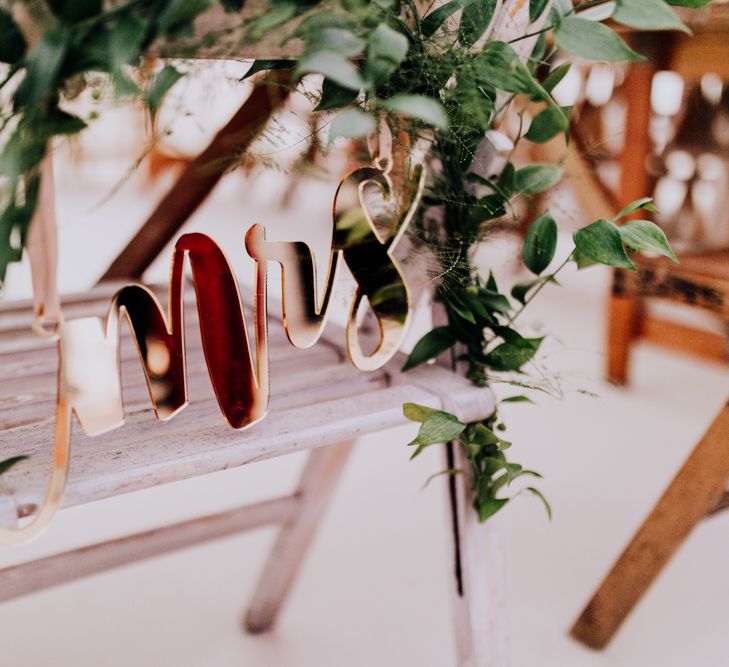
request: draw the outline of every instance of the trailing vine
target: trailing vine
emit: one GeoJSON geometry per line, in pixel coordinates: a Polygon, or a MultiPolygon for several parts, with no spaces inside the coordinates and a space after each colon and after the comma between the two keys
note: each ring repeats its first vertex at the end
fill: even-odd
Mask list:
{"type": "MultiPolygon", "coordinates": [[[[560,106],[551,94],[571,65],[551,66],[556,49],[581,60],[616,61],[641,59],[613,29],[619,25],[644,30],[688,30],[669,4],[698,9],[709,0],[528,0],[533,32],[504,41],[488,39],[488,29],[502,5],[498,0],[451,0],[434,7],[412,0],[267,0],[265,9],[246,21],[245,38],[251,41],[288,26],[285,37],[303,42],[302,55],[295,61],[256,61],[248,75],[272,68],[293,68],[295,82],[312,73],[324,77],[315,112],[330,115],[329,137],[361,138],[375,132],[382,117],[399,129],[398,117],[407,117],[411,143],[427,140],[430,179],[417,222],[417,241],[430,248],[440,264],[435,294],[447,320],[421,338],[408,358],[405,371],[447,353],[475,385],[486,386],[502,375],[525,374],[544,340],[522,335],[516,326],[526,306],[572,262],[582,269],[592,263],[634,269],[631,253],[644,250],[675,258],[661,230],[648,220],[623,220],[652,207],[649,199],[635,202],[611,220],[599,220],[574,233],[574,249],[556,261],[557,223],[547,210],[529,227],[521,257],[534,279],[503,290],[491,274],[482,276],[471,255],[495,221],[513,214],[515,199],[542,194],[561,180],[560,166],[539,163],[516,166],[510,158],[497,174],[488,173],[488,133],[498,126],[507,108],[528,103],[537,112],[513,141],[545,142],[569,131],[571,109],[560,106]]],[[[5,137],[0,163],[8,187],[0,218],[0,280],[10,262],[19,260],[37,196],[40,163],[54,137],[78,134],[86,121],[63,110],[64,102],[90,83],[92,74],[103,72],[114,82],[118,94],[144,100],[153,113],[181,73],[169,63],[150,80],[136,74],[156,41],[190,33],[195,18],[216,3],[211,0],[127,0],[108,6],[99,0],[19,0],[9,4],[33,7],[44,34],[31,48],[29,35],[16,21],[17,12],[0,8],[0,61],[9,64],[0,91],[9,101],[0,118],[0,137],[5,137]]],[[[506,488],[518,477],[539,475],[509,460],[499,414],[476,424],[466,424],[445,412],[407,403],[404,416],[422,424],[412,444],[415,456],[434,443],[456,442],[471,467],[475,508],[483,521],[507,504],[506,488]]],[[[226,11],[241,11],[245,0],[220,0],[226,11]]],[[[526,396],[513,396],[509,401],[527,401],[526,396]]],[[[535,487],[526,489],[542,498],[535,487]]]]}

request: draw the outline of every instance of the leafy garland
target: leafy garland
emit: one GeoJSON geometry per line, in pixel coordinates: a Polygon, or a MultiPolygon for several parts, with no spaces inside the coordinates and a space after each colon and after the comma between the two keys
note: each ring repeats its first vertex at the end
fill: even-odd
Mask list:
{"type": "MultiPolygon", "coordinates": [[[[525,337],[514,327],[526,307],[572,261],[581,269],[594,263],[632,269],[631,252],[645,250],[675,258],[661,230],[648,220],[621,221],[653,206],[648,199],[635,202],[611,220],[599,220],[574,233],[574,249],[551,271],[557,244],[557,224],[547,211],[529,227],[521,256],[535,279],[502,292],[491,274],[482,278],[470,255],[490,225],[513,210],[514,198],[542,194],[561,179],[559,166],[532,163],[517,169],[510,160],[497,177],[483,176],[479,169],[484,138],[509,106],[525,101],[542,108],[518,139],[541,143],[568,131],[571,109],[558,106],[551,93],[570,68],[569,62],[550,71],[548,66],[557,48],[579,58],[602,61],[641,60],[612,28],[621,25],[642,30],[688,30],[669,5],[699,8],[710,0],[552,0],[529,0],[530,18],[543,27],[510,43],[489,40],[479,45],[501,4],[496,0],[449,0],[428,13],[412,0],[269,0],[265,10],[248,21],[245,38],[251,41],[290,24],[287,39],[301,39],[305,47],[298,61],[256,61],[250,73],[273,68],[294,68],[295,82],[310,72],[324,76],[316,112],[338,111],[329,124],[330,137],[361,138],[375,131],[381,118],[408,117],[413,141],[425,135],[430,143],[430,180],[417,222],[419,239],[432,248],[448,247],[448,253],[435,252],[442,269],[435,296],[445,311],[447,322],[427,333],[414,347],[405,370],[450,352],[454,366],[463,363],[468,379],[482,387],[503,373],[524,373],[544,339],[525,337]],[[515,50],[515,43],[529,37],[536,42],[525,62],[515,50]],[[429,224],[427,213],[437,211],[440,224],[429,224]]],[[[9,262],[18,261],[37,198],[40,163],[54,137],[79,133],[85,126],[84,120],[61,110],[62,102],[88,83],[90,73],[108,73],[120,94],[142,98],[153,112],[181,74],[169,64],[146,86],[128,67],[139,66],[155,41],[190,34],[193,20],[212,5],[214,0],[128,0],[105,10],[100,0],[28,0],[45,32],[32,49],[10,12],[0,8],[0,60],[10,66],[0,88],[13,102],[0,117],[0,135],[8,133],[0,158],[0,171],[8,181],[8,195],[0,216],[0,281],[9,262]]],[[[498,435],[504,428],[498,414],[476,424],[465,424],[449,413],[406,403],[404,416],[421,423],[413,456],[434,443],[453,442],[460,446],[471,468],[475,508],[483,521],[510,501],[501,495],[516,477],[539,475],[506,458],[509,443],[498,435]]],[[[243,9],[244,0],[220,0],[226,11],[243,9]]],[[[506,400],[527,401],[526,396],[516,396],[506,400]]],[[[544,500],[537,488],[526,488],[544,500]]]]}

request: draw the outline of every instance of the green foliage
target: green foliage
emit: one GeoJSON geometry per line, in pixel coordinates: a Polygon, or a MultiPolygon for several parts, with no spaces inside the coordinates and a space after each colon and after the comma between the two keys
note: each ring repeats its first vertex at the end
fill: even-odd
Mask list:
{"type": "Polygon", "coordinates": [[[642,56],[633,51],[614,31],[601,23],[578,17],[569,16],[561,21],[554,30],[555,41],[559,47],[576,56],[590,60],[603,61],[628,61],[643,60],[642,56]]]}
{"type": "Polygon", "coordinates": [[[537,275],[541,274],[553,260],[557,244],[557,225],[550,213],[546,212],[532,223],[525,237],[522,253],[524,263],[531,272],[537,275]]]}
{"type": "Polygon", "coordinates": [[[616,8],[611,17],[616,22],[634,28],[642,30],[677,30],[690,33],[690,31],[666,2],[662,0],[617,0],[616,8]]]}

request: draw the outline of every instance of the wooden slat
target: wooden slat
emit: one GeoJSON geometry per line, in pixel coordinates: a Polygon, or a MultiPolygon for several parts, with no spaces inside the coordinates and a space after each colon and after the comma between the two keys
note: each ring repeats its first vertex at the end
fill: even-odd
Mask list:
{"type": "Polygon", "coordinates": [[[661,318],[647,316],[642,323],[640,334],[640,339],[688,354],[712,361],[725,363],[729,362],[729,344],[726,337],[718,334],[706,331],[661,318]]]}
{"type": "Polygon", "coordinates": [[[299,496],[288,496],[265,501],[213,515],[202,517],[54,555],[0,570],[0,601],[5,601],[54,586],[71,582],[81,578],[135,562],[263,526],[293,518],[300,512],[301,502],[299,496]]]}

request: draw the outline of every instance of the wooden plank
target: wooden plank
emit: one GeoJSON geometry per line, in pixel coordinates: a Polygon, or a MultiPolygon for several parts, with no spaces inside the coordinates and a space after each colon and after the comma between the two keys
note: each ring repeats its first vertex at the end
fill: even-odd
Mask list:
{"type": "Polygon", "coordinates": [[[726,336],[688,326],[668,320],[647,315],[642,325],[640,335],[642,340],[711,361],[725,363],[729,363],[729,342],[726,336]]]}
{"type": "Polygon", "coordinates": [[[199,544],[282,521],[298,514],[302,500],[297,496],[287,496],[264,501],[213,515],[205,516],[61,553],[0,570],[0,601],[5,601],[54,586],[69,583],[81,578],[199,544]]]}
{"type": "Polygon", "coordinates": [[[261,633],[271,629],[295,581],[343,470],[354,445],[354,440],[311,451],[296,492],[301,501],[300,512],[292,517],[280,530],[255,591],[244,621],[245,628],[251,633],[261,633]]]}
{"type": "Polygon", "coordinates": [[[717,506],[724,492],[729,474],[729,403],[723,408],[609,573],[572,628],[572,636],[592,648],[604,648],[622,623],[699,521],[717,506]]]}

